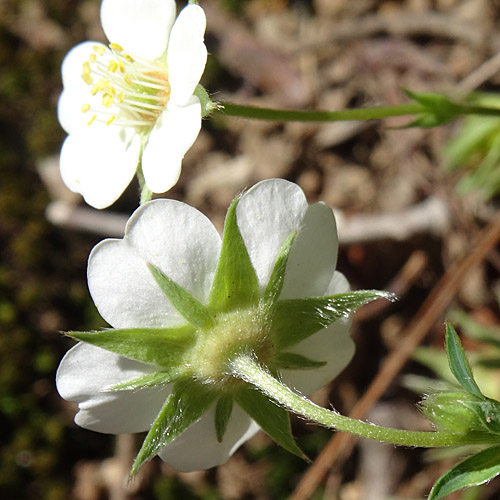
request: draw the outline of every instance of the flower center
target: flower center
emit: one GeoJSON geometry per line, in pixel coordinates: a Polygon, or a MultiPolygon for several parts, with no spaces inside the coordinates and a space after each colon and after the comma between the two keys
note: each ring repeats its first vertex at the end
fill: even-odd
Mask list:
{"type": "Polygon", "coordinates": [[[217,315],[216,325],[205,330],[198,330],[197,335],[197,342],[188,356],[188,363],[192,368],[196,377],[205,382],[219,385],[223,385],[227,388],[237,382],[230,373],[230,363],[237,354],[255,354],[260,361],[267,363],[275,354],[274,349],[264,322],[256,310],[238,310],[217,315]]]}
{"type": "Polygon", "coordinates": [[[83,63],[82,72],[82,78],[90,88],[91,96],[100,96],[100,102],[93,106],[87,103],[82,105],[82,112],[89,114],[88,126],[95,121],[100,121],[110,125],[130,126],[138,128],[152,127],[159,116],[167,105],[170,95],[170,86],[168,78],[168,69],[165,63],[153,62],[140,58],[134,58],[123,52],[122,47],[117,44],[110,44],[108,49],[101,45],[96,45],[88,60],[83,63]]]}

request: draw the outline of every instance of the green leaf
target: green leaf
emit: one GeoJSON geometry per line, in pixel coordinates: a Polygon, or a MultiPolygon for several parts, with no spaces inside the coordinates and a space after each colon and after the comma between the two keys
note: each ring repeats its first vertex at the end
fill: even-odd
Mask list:
{"type": "Polygon", "coordinates": [[[262,301],[265,307],[273,307],[277,302],[281,293],[285,279],[287,263],[293,243],[297,233],[296,231],[292,231],[286,239],[280,250],[276,260],[268,283],[266,287],[262,301]]]}
{"type": "MultiPolygon", "coordinates": [[[[143,464],[157,454],[159,450],[174,440],[192,424],[198,420],[208,409],[217,397],[216,393],[205,386],[192,380],[186,380],[175,383],[172,394],[167,399],[151,427],[133,464],[130,475],[134,476],[143,464]]],[[[195,450],[187,451],[195,454],[195,450]]]]}
{"type": "Polygon", "coordinates": [[[452,101],[447,97],[441,94],[429,93],[416,93],[406,89],[402,89],[408,97],[425,107],[427,112],[422,113],[418,118],[403,128],[416,127],[428,128],[438,126],[449,122],[460,114],[462,107],[452,101]]]}
{"type": "Polygon", "coordinates": [[[108,329],[100,331],[86,332],[69,332],[68,335],[80,341],[88,343],[126,357],[145,363],[162,367],[174,367],[183,363],[183,354],[194,342],[194,329],[190,324],[175,328],[147,328],[125,329],[108,329]]]}
{"type": "Polygon", "coordinates": [[[229,395],[222,395],[218,400],[216,405],[215,414],[215,428],[218,442],[222,442],[232,411],[233,407],[233,397],[229,395]]]}
{"type": "Polygon", "coordinates": [[[148,263],[148,267],[155,280],[171,303],[180,314],[192,325],[196,327],[201,328],[213,325],[214,319],[207,308],[186,290],[177,284],[170,278],[152,264],[148,263]]]}
{"type": "Polygon", "coordinates": [[[303,356],[299,354],[287,352],[283,352],[277,355],[276,364],[277,368],[282,369],[304,369],[317,368],[326,365],[326,362],[322,361],[316,361],[303,356]]]}
{"type": "Polygon", "coordinates": [[[225,221],[221,253],[210,296],[209,307],[211,311],[222,312],[228,312],[238,308],[248,308],[257,306],[259,295],[259,288],[257,276],[251,262],[245,245],[237,224],[236,209],[239,199],[235,199],[229,207],[225,221]]]}
{"type": "Polygon", "coordinates": [[[391,293],[373,290],[363,290],[361,291],[348,292],[324,297],[284,300],[277,303],[272,319],[271,331],[275,336],[275,341],[280,349],[291,346],[303,340],[321,329],[326,328],[340,318],[349,316],[357,307],[380,298],[392,299],[391,293]]]}
{"type": "Polygon", "coordinates": [[[129,381],[113,385],[106,390],[110,391],[131,390],[136,390],[146,388],[155,387],[168,384],[173,382],[185,375],[186,372],[182,368],[177,367],[167,370],[163,370],[142,376],[129,381]]]}
{"type": "Polygon", "coordinates": [[[431,490],[428,500],[435,500],[456,491],[467,487],[480,485],[492,479],[500,474],[500,446],[494,446],[486,449],[466,459],[441,476],[431,490]]]}
{"type": "Polygon", "coordinates": [[[255,420],[264,431],[278,444],[291,453],[301,458],[306,458],[304,454],[296,443],[291,431],[290,421],[288,413],[284,408],[278,406],[265,395],[253,387],[240,390],[235,397],[236,401],[251,418],[255,420]]]}
{"type": "Polygon", "coordinates": [[[473,375],[459,338],[456,332],[451,324],[447,321],[446,326],[446,349],[451,370],[456,379],[466,392],[475,397],[484,400],[487,398],[482,394],[473,377],[473,375]]]}

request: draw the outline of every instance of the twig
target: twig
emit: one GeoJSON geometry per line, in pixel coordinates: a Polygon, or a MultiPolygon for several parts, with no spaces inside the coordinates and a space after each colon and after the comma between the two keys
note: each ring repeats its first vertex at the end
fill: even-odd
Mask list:
{"type": "MultiPolygon", "coordinates": [[[[368,411],[382,395],[418,345],[422,342],[429,330],[436,322],[453,299],[461,284],[473,268],[480,264],[492,250],[500,239],[500,212],[495,219],[478,234],[476,242],[462,259],[455,261],[436,285],[406,330],[401,335],[405,340],[387,357],[380,371],[364,395],[355,406],[350,414],[352,418],[360,419],[364,418],[368,411]]],[[[334,463],[339,461],[351,451],[355,439],[350,434],[337,433],[323,450],[304,476],[295,491],[289,500],[305,500],[311,497],[317,486],[334,463]]]]}

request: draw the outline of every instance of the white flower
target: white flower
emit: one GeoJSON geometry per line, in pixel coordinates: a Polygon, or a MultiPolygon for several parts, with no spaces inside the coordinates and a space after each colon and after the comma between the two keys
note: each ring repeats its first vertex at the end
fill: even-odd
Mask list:
{"type": "Polygon", "coordinates": [[[63,180],[70,189],[83,195],[87,203],[97,208],[105,208],[118,199],[135,174],[141,157],[143,174],[147,188],[156,193],[166,192],[178,181],[182,159],[195,140],[201,127],[201,108],[199,99],[193,94],[205,67],[207,54],[203,40],[206,22],[204,11],[197,5],[192,4],[185,7],[175,20],[175,0],[102,0],[101,19],[104,32],[112,43],[108,46],[95,42],[85,42],[73,48],[64,59],[62,67],[63,88],[58,107],[59,122],[68,134],[61,151],[60,163],[63,180]]]}
{"type": "MultiPolygon", "coordinates": [[[[302,190],[289,181],[272,179],[261,182],[237,199],[228,212],[222,244],[220,236],[209,220],[195,209],[178,201],[163,199],[143,204],[130,218],[123,240],[109,239],[98,244],[90,255],[88,269],[89,289],[100,314],[116,330],[72,335],[82,341],[66,354],[57,372],[57,388],[62,397],[79,404],[76,424],[103,433],[133,433],[149,430],[170,393],[177,394],[174,383],[145,384],[160,372],[171,378],[172,367],[178,362],[186,377],[198,383],[198,391],[213,390],[216,394],[234,396],[235,404],[219,441],[216,432],[218,404],[207,402],[207,409],[183,432],[165,446],[153,452],[177,469],[187,471],[212,467],[222,463],[259,428],[247,412],[275,439],[294,453],[298,448],[288,438],[276,439],[262,412],[252,413],[252,405],[247,403],[248,389],[241,380],[233,381],[224,365],[235,352],[252,352],[264,365],[279,369],[283,382],[307,395],[334,378],[351,359],[354,347],[348,332],[350,320],[345,312],[326,320],[324,314],[309,334],[301,331],[312,323],[285,319],[286,329],[281,328],[281,338],[275,337],[273,329],[280,330],[280,317],[273,312],[276,304],[301,306],[314,297],[317,311],[325,297],[349,291],[345,277],[335,270],[338,244],[335,221],[331,209],[323,203],[308,205],[302,190]],[[180,336],[187,347],[183,354],[163,352],[155,342],[162,329],[180,336]],[[173,293],[165,289],[162,274],[178,286],[173,293]],[[137,347],[124,346],[126,332],[138,340],[137,347]],[[162,360],[170,355],[176,358],[168,370],[162,360]],[[183,289],[191,294],[188,300],[179,299],[178,291],[183,289]],[[286,273],[276,271],[276,262],[285,262],[286,273]],[[195,315],[190,308],[190,299],[203,306],[194,305],[195,315]],[[186,316],[192,316],[191,324],[204,325],[196,327],[189,325],[186,316]],[[151,340],[151,352],[144,352],[151,340]],[[151,337],[140,337],[150,331],[151,337]],[[147,364],[136,359],[151,360],[147,364]],[[206,321],[201,313],[210,315],[206,321]],[[246,395],[239,397],[240,388],[246,395]]],[[[270,403],[266,411],[286,415],[285,410],[270,403]]],[[[259,397],[257,391],[251,391],[250,399],[259,397]]],[[[320,312],[331,313],[331,305],[320,312]]]]}

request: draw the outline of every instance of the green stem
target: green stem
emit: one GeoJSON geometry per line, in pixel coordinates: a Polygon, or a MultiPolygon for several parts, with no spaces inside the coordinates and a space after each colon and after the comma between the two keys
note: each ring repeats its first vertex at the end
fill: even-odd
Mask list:
{"type": "Polygon", "coordinates": [[[145,180],[142,168],[142,164],[140,161],[137,170],[137,175],[139,183],[140,189],[140,205],[144,204],[152,199],[152,193],[148,188],[145,182],[145,180]]]}
{"type": "MultiPolygon", "coordinates": [[[[422,104],[414,103],[392,106],[382,106],[378,107],[350,109],[334,111],[281,110],[240,105],[226,102],[221,102],[217,104],[216,110],[228,116],[253,119],[284,121],[320,122],[381,119],[396,116],[412,115],[432,112],[432,110],[422,104]]],[[[500,116],[500,109],[487,107],[462,104],[454,104],[454,116],[475,114],[489,116],[500,116]]]]}
{"type": "Polygon", "coordinates": [[[414,447],[436,447],[455,446],[469,444],[480,444],[486,442],[491,442],[491,437],[487,438],[476,433],[462,434],[453,434],[445,432],[429,432],[411,431],[388,428],[346,417],[335,412],[319,407],[306,398],[296,393],[273,377],[270,373],[260,366],[254,358],[246,355],[242,355],[235,358],[232,363],[233,374],[256,387],[265,394],[289,410],[321,425],[358,436],[374,440],[400,445],[414,447]]]}

